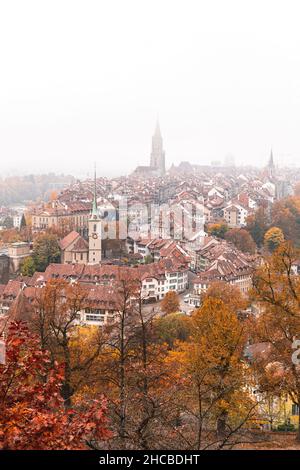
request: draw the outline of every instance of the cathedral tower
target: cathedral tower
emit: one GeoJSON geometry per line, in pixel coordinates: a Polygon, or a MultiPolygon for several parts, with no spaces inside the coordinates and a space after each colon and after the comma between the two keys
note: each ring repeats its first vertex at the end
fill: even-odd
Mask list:
{"type": "Polygon", "coordinates": [[[98,209],[97,204],[96,176],[96,170],[95,168],[94,183],[94,195],[91,214],[88,225],[89,225],[89,264],[97,264],[101,263],[101,243],[102,233],[101,220],[98,209]]]}
{"type": "Polygon", "coordinates": [[[150,167],[158,171],[159,174],[162,175],[165,173],[165,152],[163,149],[163,140],[161,134],[159,123],[157,120],[157,122],[155,132],[152,138],[152,149],[150,161],[150,167]]]}
{"type": "Polygon", "coordinates": [[[271,150],[270,158],[268,164],[268,175],[270,179],[274,179],[275,177],[275,167],[273,155],[273,151],[271,150]]]}

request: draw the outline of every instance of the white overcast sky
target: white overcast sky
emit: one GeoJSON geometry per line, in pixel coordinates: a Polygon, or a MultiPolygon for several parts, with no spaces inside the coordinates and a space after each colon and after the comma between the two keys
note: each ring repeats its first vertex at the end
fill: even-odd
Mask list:
{"type": "Polygon", "coordinates": [[[237,162],[262,165],[268,158],[272,146],[276,160],[298,163],[300,155],[300,2],[287,0],[278,1],[256,0],[134,0],[60,1],[4,0],[0,3],[0,175],[48,171],[68,172],[84,176],[91,171],[96,159],[99,174],[112,175],[131,172],[137,164],[148,164],[153,130],[158,113],[165,145],[167,166],[185,160],[195,163],[208,163],[212,160],[223,160],[227,154],[233,154],[237,162]]]}

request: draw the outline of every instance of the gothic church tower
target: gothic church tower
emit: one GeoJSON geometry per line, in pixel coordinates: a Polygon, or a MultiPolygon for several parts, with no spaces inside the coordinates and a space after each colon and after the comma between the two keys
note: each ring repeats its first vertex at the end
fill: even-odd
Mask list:
{"type": "Polygon", "coordinates": [[[152,150],[150,160],[150,167],[158,171],[159,174],[162,175],[165,173],[165,152],[163,149],[163,140],[161,134],[159,123],[157,120],[157,122],[155,132],[152,138],[152,150]]]}
{"type": "Polygon", "coordinates": [[[271,150],[270,158],[269,160],[267,170],[268,168],[268,175],[270,179],[274,179],[275,177],[275,173],[276,173],[272,149],[271,150]]]}

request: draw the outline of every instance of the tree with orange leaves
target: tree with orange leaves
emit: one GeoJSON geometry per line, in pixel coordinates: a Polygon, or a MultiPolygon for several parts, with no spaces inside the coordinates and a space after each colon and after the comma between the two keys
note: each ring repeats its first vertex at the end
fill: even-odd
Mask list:
{"type": "Polygon", "coordinates": [[[174,291],[168,291],[161,302],[161,310],[166,314],[174,313],[174,312],[178,311],[179,307],[179,298],[178,294],[174,291]]]}
{"type": "Polygon", "coordinates": [[[92,369],[107,339],[100,328],[90,329],[90,334],[85,336],[80,332],[80,328],[76,322],[79,311],[86,306],[86,289],[77,284],[71,284],[61,279],[48,282],[44,288],[36,290],[35,297],[31,305],[31,317],[29,321],[29,327],[39,338],[41,348],[49,351],[53,360],[64,363],[61,391],[66,409],[71,406],[73,395],[83,386],[89,383],[90,378],[93,374],[92,369]]]}
{"type": "Polygon", "coordinates": [[[284,241],[284,235],[281,229],[277,227],[271,227],[265,234],[264,239],[264,243],[266,248],[271,252],[272,252],[278,248],[284,241]]]}
{"type": "Polygon", "coordinates": [[[299,247],[300,227],[300,197],[296,195],[275,201],[272,207],[272,226],[280,228],[282,231],[285,239],[291,241],[295,246],[299,247]]]}
{"type": "Polygon", "coordinates": [[[74,409],[64,410],[63,401],[60,395],[60,389],[63,379],[62,368],[56,362],[52,363],[49,353],[40,349],[37,338],[29,332],[28,328],[23,323],[11,323],[6,343],[6,363],[0,366],[0,449],[7,450],[36,450],[83,449],[94,446],[94,442],[98,443],[110,437],[106,415],[106,407],[105,400],[91,402],[81,407],[80,411],[74,409]]]}
{"type": "Polygon", "coordinates": [[[173,369],[178,381],[178,400],[181,404],[181,413],[190,424],[183,429],[178,429],[191,449],[212,449],[231,448],[239,442],[243,441],[242,430],[244,426],[253,415],[256,405],[245,387],[249,380],[249,374],[244,359],[244,350],[246,342],[246,336],[243,325],[239,321],[236,314],[221,300],[214,298],[206,298],[201,307],[192,315],[193,332],[189,340],[184,343],[180,343],[176,351],[170,353],[170,360],[174,362],[173,369]]]}
{"type": "Polygon", "coordinates": [[[237,286],[226,283],[222,281],[216,281],[211,283],[207,291],[202,294],[202,302],[209,298],[213,298],[221,300],[223,303],[233,311],[237,313],[242,310],[245,310],[249,304],[249,300],[240,290],[237,286]]]}
{"type": "Polygon", "coordinates": [[[258,247],[263,246],[264,236],[269,227],[269,220],[267,208],[263,205],[260,205],[254,214],[249,215],[247,218],[247,222],[246,229],[250,234],[258,247]]]}
{"type": "MultiPolygon", "coordinates": [[[[300,339],[300,315],[299,311],[300,301],[300,278],[295,269],[296,263],[299,259],[300,253],[289,243],[285,242],[278,247],[271,256],[266,257],[262,265],[255,273],[253,280],[253,298],[261,306],[261,312],[257,319],[253,321],[253,341],[264,343],[264,354],[255,357],[255,364],[260,382],[261,390],[266,391],[271,391],[280,395],[286,393],[300,409],[300,365],[292,358],[295,351],[295,341],[300,339]]],[[[300,410],[299,413],[299,425],[297,439],[300,442],[300,410]]]]}
{"type": "Polygon", "coordinates": [[[245,253],[247,253],[254,254],[256,250],[256,245],[252,237],[249,232],[245,229],[241,228],[234,228],[226,232],[225,237],[226,240],[233,243],[236,247],[239,250],[245,253]]]}
{"type": "Polygon", "coordinates": [[[178,416],[178,407],[175,401],[175,394],[170,391],[176,386],[171,381],[171,366],[165,359],[168,353],[168,346],[157,339],[156,323],[148,312],[143,310],[143,295],[142,284],[139,279],[117,281],[116,286],[116,300],[118,304],[118,312],[113,323],[107,327],[109,332],[107,344],[103,349],[98,361],[98,381],[95,392],[97,395],[97,390],[104,391],[108,397],[111,414],[111,426],[114,431],[114,438],[109,442],[113,449],[142,449],[177,448],[170,423],[175,422],[178,416]]]}

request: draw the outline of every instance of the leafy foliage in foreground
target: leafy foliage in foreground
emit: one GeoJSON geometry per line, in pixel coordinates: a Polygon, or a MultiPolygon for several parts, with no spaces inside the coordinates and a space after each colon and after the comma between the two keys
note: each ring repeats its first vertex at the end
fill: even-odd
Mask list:
{"type": "Polygon", "coordinates": [[[33,449],[37,450],[54,449],[85,449],[95,441],[99,442],[109,437],[110,433],[107,428],[106,407],[105,401],[100,402],[94,401],[79,410],[71,409],[65,410],[60,393],[62,378],[62,367],[56,363],[51,363],[49,353],[40,348],[37,338],[29,332],[26,326],[21,323],[12,323],[9,329],[7,341],[6,364],[0,366],[0,449],[18,450],[33,449]]]}

